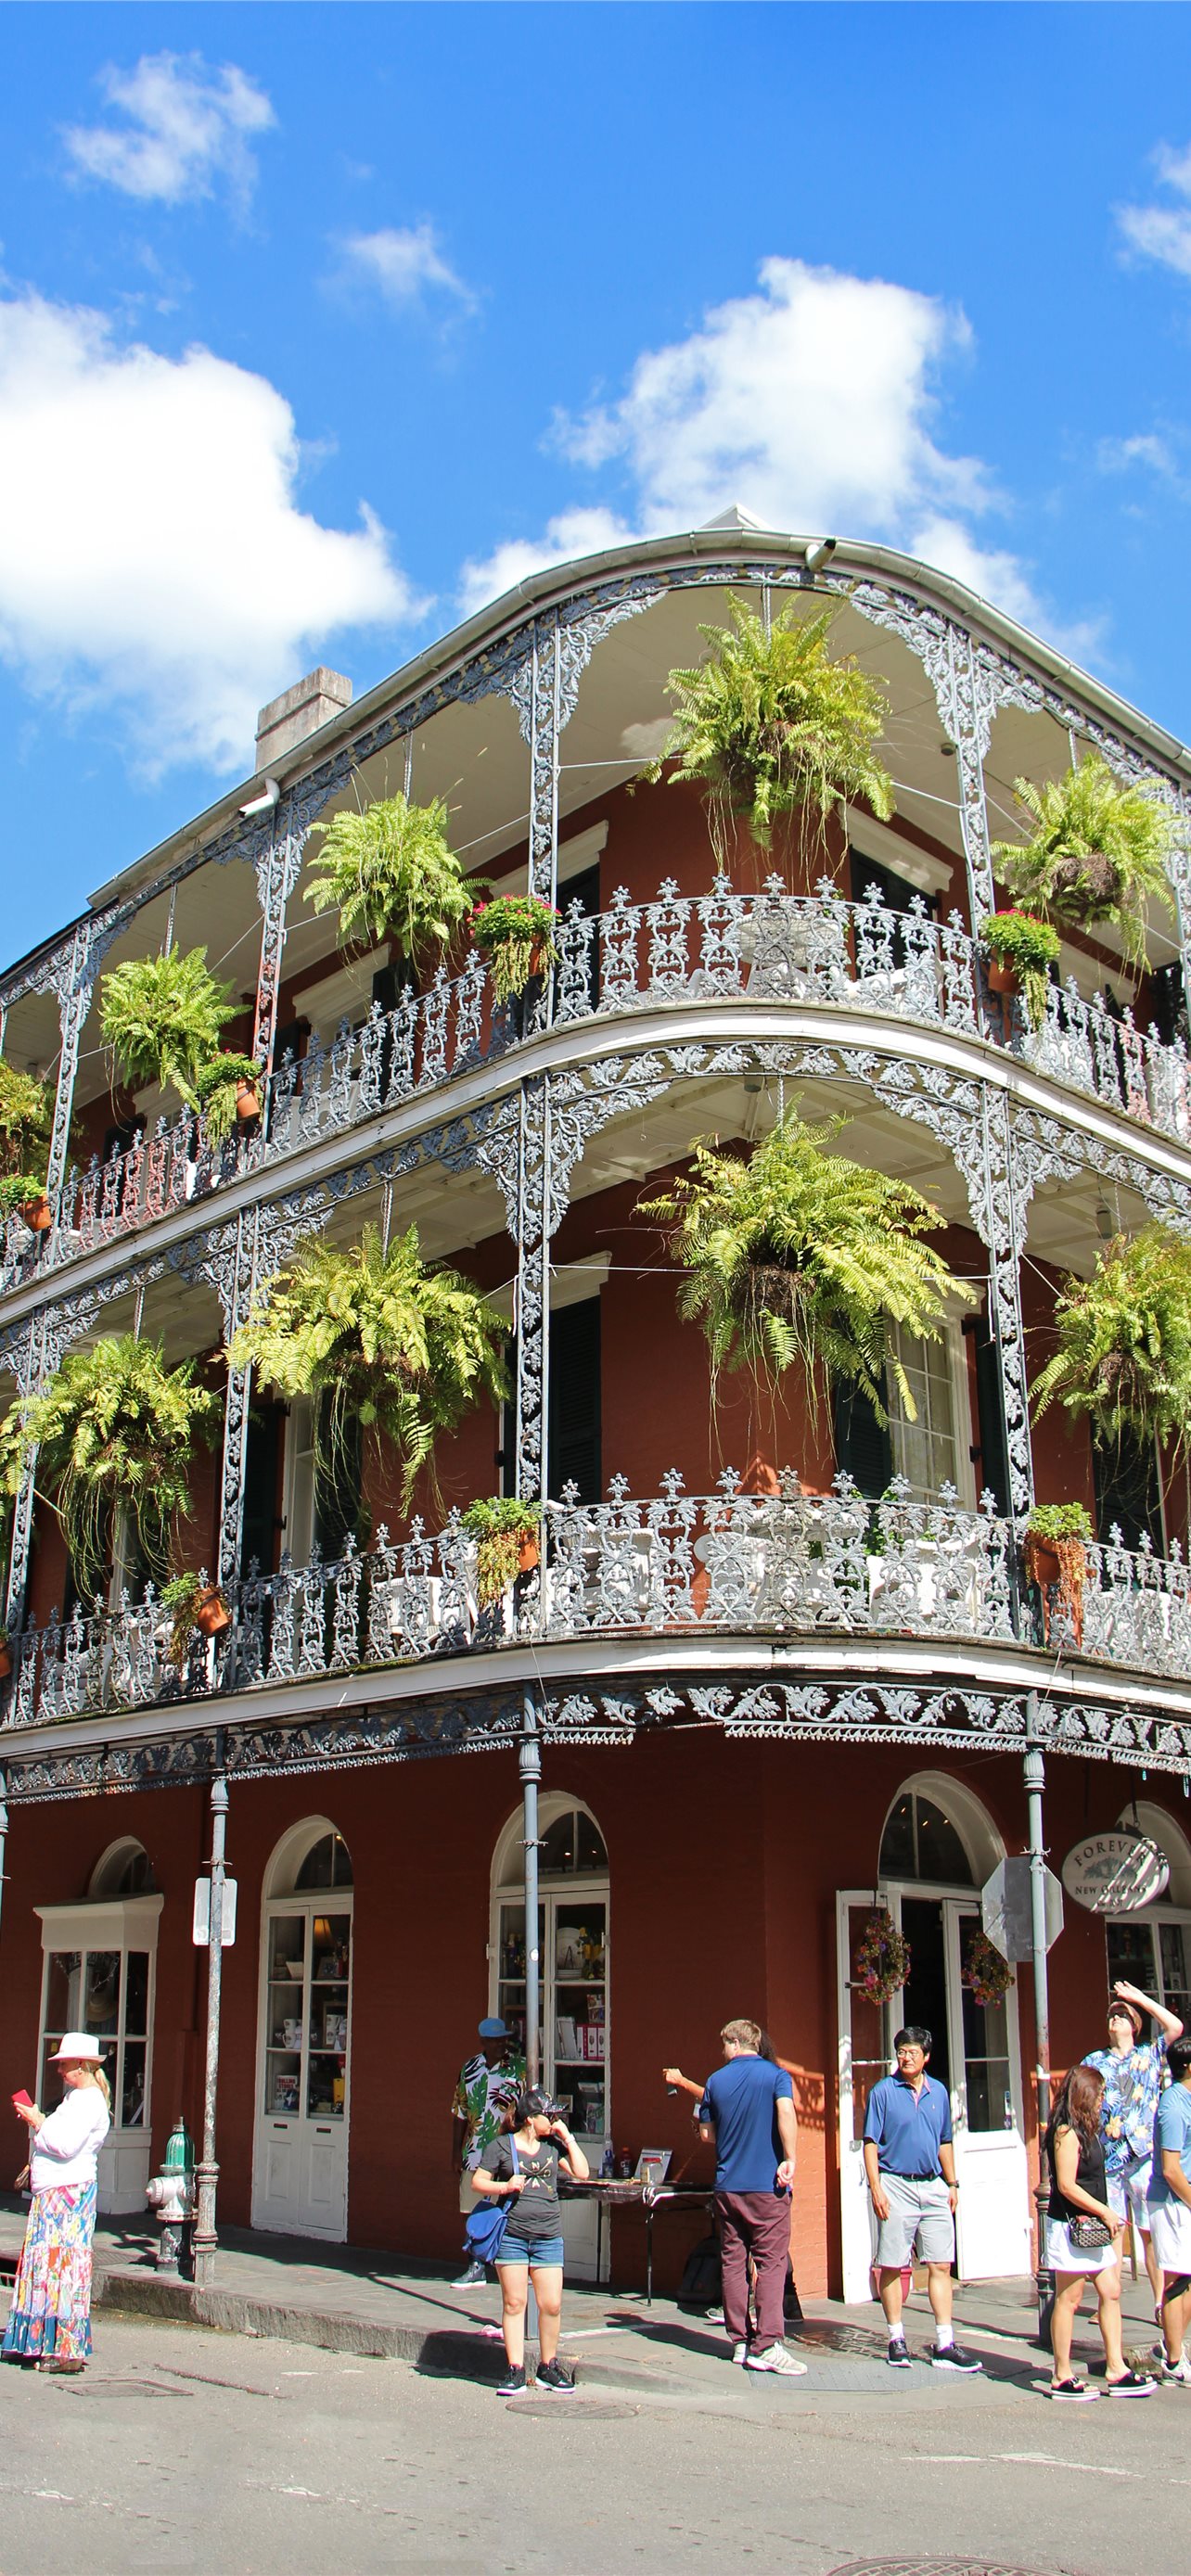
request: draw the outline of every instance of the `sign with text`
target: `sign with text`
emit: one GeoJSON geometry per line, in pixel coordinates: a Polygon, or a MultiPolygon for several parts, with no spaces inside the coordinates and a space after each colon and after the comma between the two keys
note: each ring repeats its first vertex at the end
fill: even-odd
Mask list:
{"type": "MultiPolygon", "coordinates": [[[[1012,1964],[1028,1963],[1032,1954],[1031,1860],[1028,1854],[1004,1859],[981,1889],[982,1928],[995,1947],[1012,1964]]],[[[1063,1926],[1063,1892],[1059,1881],[1047,1867],[1044,1872],[1046,1948],[1051,1949],[1063,1926]]]]}
{"type": "MultiPolygon", "coordinates": [[[[210,1880],[204,1876],[195,1881],[192,1939],[195,1946],[210,1946],[210,1880]]],[[[237,1881],[232,1877],[224,1876],[221,1921],[221,1948],[235,1945],[237,1881]]]]}
{"type": "Polygon", "coordinates": [[[1155,1841],[1129,1828],[1089,1836],[1070,1851],[1062,1866],[1063,1885],[1081,1906],[1095,1913],[1110,1916],[1127,1914],[1156,1902],[1169,1884],[1169,1861],[1155,1841]]]}

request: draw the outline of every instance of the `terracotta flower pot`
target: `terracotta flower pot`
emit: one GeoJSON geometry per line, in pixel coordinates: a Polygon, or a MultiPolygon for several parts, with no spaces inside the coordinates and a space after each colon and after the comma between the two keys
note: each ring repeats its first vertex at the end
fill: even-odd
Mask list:
{"type": "Polygon", "coordinates": [[[1057,1549],[1035,1535],[1030,1535],[1027,1540],[1027,1571],[1031,1580],[1041,1589],[1048,1590],[1059,1582],[1061,1573],[1060,1561],[1057,1549]]]}
{"type": "Polygon", "coordinates": [[[536,1534],[523,1533],[518,1538],[518,1571],[522,1576],[530,1573],[538,1566],[540,1559],[539,1539],[536,1534]]]}
{"type": "Polygon", "coordinates": [[[0,1644],[0,1680],[10,1677],[12,1670],[12,1659],[10,1646],[5,1642],[0,1644]]]}
{"type": "Polygon", "coordinates": [[[50,1202],[44,1194],[22,1202],[21,1213],[28,1228],[35,1233],[43,1233],[52,1229],[53,1217],[50,1202]]]}
{"type": "Polygon", "coordinates": [[[1054,1545],[1036,1533],[1027,1532],[1024,1544],[1024,1562],[1027,1579],[1038,1587],[1042,1599],[1044,1638],[1049,1642],[1052,1622],[1052,1591],[1057,1587],[1059,1611],[1069,1623],[1075,1648],[1083,1647],[1084,1592],[1087,1564],[1086,1548],[1082,1539],[1071,1536],[1054,1545]]]}
{"type": "Polygon", "coordinates": [[[1021,979],[1017,968],[1008,958],[1000,959],[990,956],[987,967],[987,980],[990,991],[1004,997],[1017,997],[1021,990],[1021,979]]]}
{"type": "Polygon", "coordinates": [[[209,1638],[223,1632],[231,1625],[231,1615],[224,1602],[220,1587],[216,1585],[208,1588],[199,1596],[195,1614],[195,1624],[202,1635],[209,1638]]]}
{"type": "Polygon", "coordinates": [[[246,1124],[250,1123],[260,1115],[259,1091],[256,1083],[244,1079],[237,1082],[236,1097],[236,1116],[239,1123],[246,1124]]]}

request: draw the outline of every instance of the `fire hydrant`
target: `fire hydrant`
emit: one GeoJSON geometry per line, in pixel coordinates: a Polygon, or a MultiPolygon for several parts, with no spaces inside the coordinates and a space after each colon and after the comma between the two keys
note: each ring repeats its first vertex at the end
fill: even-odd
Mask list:
{"type": "Polygon", "coordinates": [[[147,2182],[146,2199],[161,2221],[161,2238],[156,2257],[156,2267],[163,2272],[180,2272],[188,2278],[193,2276],[194,2146],[180,2115],[166,2145],[161,2173],[147,2182]]]}

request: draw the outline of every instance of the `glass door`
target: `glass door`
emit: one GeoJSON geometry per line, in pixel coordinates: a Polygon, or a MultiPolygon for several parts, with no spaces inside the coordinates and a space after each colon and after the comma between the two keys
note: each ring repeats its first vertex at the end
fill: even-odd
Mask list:
{"type": "Polygon", "coordinates": [[[549,2081],[556,2098],[567,2113],[572,2130],[597,2170],[607,2136],[607,1900],[580,1898],[568,1891],[548,1897],[548,1944],[551,1963],[550,2009],[547,2015],[549,2081]]]}
{"type": "Polygon", "coordinates": [[[971,1900],[944,1899],[940,1907],[945,1950],[950,2078],[957,2178],[961,2181],[957,2219],[957,2268],[961,2279],[1007,2277],[1031,2269],[1031,2200],[1021,2112],[1016,1987],[994,2002],[982,2004],[965,1981],[973,1945],[982,1928],[978,1906],[971,1900]]]}
{"type": "Polygon", "coordinates": [[[350,1901],[338,1889],[332,1897],[280,1900],[268,1908],[265,1929],[265,1970],[254,2225],[340,2239],[346,2235],[348,2074],[350,2035],[352,1913],[350,1901]]]}

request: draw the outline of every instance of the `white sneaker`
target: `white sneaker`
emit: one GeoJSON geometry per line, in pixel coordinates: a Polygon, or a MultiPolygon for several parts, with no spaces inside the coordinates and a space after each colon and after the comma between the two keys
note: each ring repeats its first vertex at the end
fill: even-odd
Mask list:
{"type": "Polygon", "coordinates": [[[733,2344],[731,2356],[733,2365],[738,2366],[743,2365],[747,2359],[749,2348],[746,2342],[742,2341],[733,2344]]]}
{"type": "Polygon", "coordinates": [[[1164,2382],[1191,2384],[1191,2366],[1188,2362],[1186,2355],[1182,2354],[1177,2362],[1172,2364],[1162,2351],[1161,2375],[1164,2382]]]}
{"type": "Polygon", "coordinates": [[[748,2353],[744,2365],[750,2369],[785,2375],[807,2375],[807,2365],[796,2359],[782,2343],[775,2343],[761,2351],[748,2353]]]}

